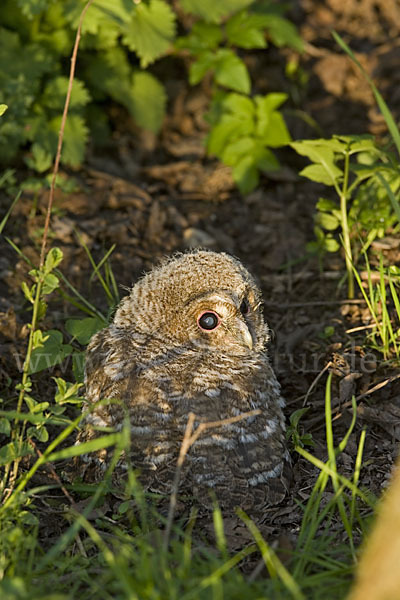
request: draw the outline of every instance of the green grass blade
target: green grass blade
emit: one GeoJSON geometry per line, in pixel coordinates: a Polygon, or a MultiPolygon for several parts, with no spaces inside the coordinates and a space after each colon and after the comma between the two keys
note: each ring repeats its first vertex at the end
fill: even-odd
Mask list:
{"type": "Polygon", "coordinates": [[[335,40],[338,44],[353,61],[357,66],[370,86],[372,90],[379,108],[383,115],[392,138],[396,146],[399,155],[400,157],[400,133],[398,128],[386,103],[370,77],[369,76],[348,45],[344,41],[336,31],[332,31],[332,34],[335,40]]]}
{"type": "Polygon", "coordinates": [[[18,201],[20,197],[22,192],[20,190],[18,193],[11,204],[4,217],[0,223],[0,234],[1,234],[9,218],[14,207],[18,201]]]}
{"type": "Polygon", "coordinates": [[[400,224],[400,205],[391,188],[389,184],[386,179],[385,179],[381,173],[377,172],[376,176],[379,180],[381,184],[385,189],[388,196],[392,205],[394,211],[396,215],[399,222],[400,224]]]}

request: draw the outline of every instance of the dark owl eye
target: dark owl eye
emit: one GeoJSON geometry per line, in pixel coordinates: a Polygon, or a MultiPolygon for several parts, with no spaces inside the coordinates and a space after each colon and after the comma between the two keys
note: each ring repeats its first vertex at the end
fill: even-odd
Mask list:
{"type": "Polygon", "coordinates": [[[250,307],[248,302],[245,298],[241,303],[240,307],[240,311],[242,315],[246,315],[249,313],[250,309],[250,307]]]}
{"type": "Polygon", "coordinates": [[[209,311],[205,311],[207,312],[202,313],[198,319],[198,326],[203,330],[210,331],[215,329],[219,326],[220,322],[220,318],[215,312],[209,311]]]}

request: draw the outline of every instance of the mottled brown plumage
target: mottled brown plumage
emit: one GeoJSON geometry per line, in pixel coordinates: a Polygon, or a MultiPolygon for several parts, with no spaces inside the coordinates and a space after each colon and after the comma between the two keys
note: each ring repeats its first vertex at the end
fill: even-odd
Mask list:
{"type": "MultiPolygon", "coordinates": [[[[268,328],[263,319],[260,292],[252,277],[239,261],[226,254],[200,250],[174,256],[144,276],[121,302],[111,325],[94,336],[89,344],[86,361],[86,398],[88,406],[106,398],[118,398],[128,410],[131,429],[130,462],[140,473],[139,478],[146,490],[169,494],[189,411],[196,413],[196,423],[227,419],[258,408],[261,414],[204,432],[190,449],[184,463],[179,491],[196,498],[206,505],[210,503],[209,490],[213,490],[223,508],[239,506],[254,513],[282,499],[287,488],[289,460],[284,437],[283,401],[278,383],[267,357],[268,328]]],[[[97,435],[96,427],[110,426],[121,430],[125,410],[116,403],[106,403],[87,416],[77,442],[85,441],[97,435]]],[[[112,451],[105,450],[97,454],[85,456],[82,462],[95,479],[101,477],[108,463],[112,451]]],[[[116,470],[116,479],[122,479],[127,460],[121,459],[116,470]]]]}

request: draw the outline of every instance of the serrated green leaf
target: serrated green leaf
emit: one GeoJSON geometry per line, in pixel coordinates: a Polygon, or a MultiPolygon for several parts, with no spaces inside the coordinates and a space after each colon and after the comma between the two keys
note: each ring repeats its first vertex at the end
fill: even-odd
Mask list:
{"type": "Polygon", "coordinates": [[[200,21],[194,24],[189,35],[187,36],[177,38],[175,42],[175,47],[178,49],[186,49],[191,50],[195,55],[204,50],[213,50],[217,48],[221,42],[223,38],[221,27],[213,24],[200,21]]]}
{"type": "Polygon", "coordinates": [[[97,317],[89,317],[82,319],[71,319],[67,320],[65,326],[68,333],[82,345],[87,345],[93,335],[106,326],[105,322],[101,319],[97,317]]]}
{"type": "Polygon", "coordinates": [[[264,32],[265,27],[257,15],[251,15],[246,11],[241,11],[232,17],[231,17],[225,26],[225,29],[228,42],[232,45],[248,49],[259,48],[265,48],[267,45],[264,32]]]}
{"type": "Polygon", "coordinates": [[[73,351],[72,346],[63,343],[63,337],[61,332],[57,330],[50,330],[45,333],[48,337],[41,347],[33,350],[31,357],[29,368],[29,373],[33,374],[60,363],[73,351]]]}
{"type": "Polygon", "coordinates": [[[214,68],[217,59],[215,53],[205,50],[199,54],[196,60],[190,65],[189,74],[189,83],[192,85],[197,85],[204,77],[208,71],[214,68]]]}
{"type": "Polygon", "coordinates": [[[274,44],[278,47],[288,46],[300,52],[304,50],[304,45],[303,41],[299,35],[295,26],[287,19],[278,15],[267,15],[265,21],[265,26],[268,32],[268,34],[274,44]]]}
{"type": "Polygon", "coordinates": [[[274,111],[270,116],[269,122],[265,129],[265,133],[262,137],[263,143],[268,146],[273,148],[282,146],[287,145],[291,142],[291,138],[289,133],[285,122],[282,115],[278,111],[274,111]]]}
{"type": "Polygon", "coordinates": [[[129,105],[129,109],[131,113],[138,125],[154,133],[158,133],[161,128],[164,119],[166,103],[167,99],[164,87],[154,76],[147,72],[143,71],[135,71],[132,77],[131,92],[129,105]]]}
{"type": "Polygon", "coordinates": [[[255,142],[254,138],[250,137],[242,137],[237,140],[231,143],[226,145],[221,155],[222,160],[225,164],[229,166],[233,166],[240,161],[244,154],[245,155],[254,154],[255,142]]]}
{"type": "Polygon", "coordinates": [[[328,186],[333,186],[336,181],[343,173],[332,164],[328,171],[325,166],[321,164],[314,164],[306,167],[302,170],[299,174],[315,182],[322,183],[328,186]]]}
{"type": "MultiPolygon", "coordinates": [[[[89,132],[83,117],[76,114],[70,114],[65,125],[63,147],[61,157],[62,163],[75,167],[80,165],[83,161],[89,132]]],[[[61,123],[61,116],[51,120],[49,124],[51,130],[57,133],[60,129],[61,123]]]]}
{"type": "Polygon", "coordinates": [[[17,3],[23,15],[25,15],[28,19],[32,19],[41,13],[47,8],[49,4],[49,0],[17,0],[17,3]]]}
{"type": "MultiPolygon", "coordinates": [[[[48,108],[59,112],[63,110],[67,93],[69,82],[67,77],[59,76],[51,80],[45,87],[41,101],[41,103],[48,108]]],[[[90,95],[83,82],[77,79],[74,79],[70,99],[69,110],[79,109],[85,106],[90,100],[90,95]]]]}
{"type": "MultiPolygon", "coordinates": [[[[132,0],[95,0],[86,13],[82,26],[82,34],[89,33],[96,35],[102,27],[112,29],[119,28],[128,23],[135,9],[132,0]]],[[[72,25],[76,30],[82,11],[82,4],[74,0],[68,0],[63,7],[63,12],[66,18],[72,25]]]]}
{"type": "Polygon", "coordinates": [[[42,173],[48,170],[52,166],[53,160],[53,155],[42,146],[36,142],[31,145],[31,154],[25,157],[25,161],[27,165],[38,173],[42,173]]]}
{"type": "Polygon", "coordinates": [[[227,49],[220,49],[216,54],[215,79],[217,83],[226,87],[245,94],[249,94],[251,86],[250,77],[246,66],[242,60],[231,50],[227,49]]]}
{"type": "Polygon", "coordinates": [[[232,170],[233,177],[239,188],[242,194],[246,194],[251,192],[258,184],[259,180],[259,172],[251,156],[244,156],[235,166],[232,170]]]}
{"type": "Polygon", "coordinates": [[[180,3],[185,11],[192,14],[200,17],[206,21],[215,23],[219,23],[223,17],[236,12],[252,4],[253,0],[218,0],[217,2],[214,0],[180,0],[180,3]]]}
{"type": "Polygon", "coordinates": [[[176,18],[175,14],[168,4],[163,0],[150,0],[149,4],[139,3],[136,7],[130,22],[124,29],[123,39],[129,48],[137,53],[139,57],[141,67],[144,68],[153,62],[167,51],[173,42],[176,30],[176,18]]]}

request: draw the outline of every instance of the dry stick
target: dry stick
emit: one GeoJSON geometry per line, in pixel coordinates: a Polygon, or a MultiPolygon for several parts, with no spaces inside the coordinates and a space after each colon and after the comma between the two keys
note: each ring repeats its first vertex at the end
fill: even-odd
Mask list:
{"type": "MultiPolygon", "coordinates": [[[[79,512],[76,507],[76,503],[63,484],[54,467],[49,461],[46,465],[47,469],[50,471],[51,475],[57,482],[60,488],[63,493],[67,498],[73,508],[78,512],[79,512]]],[[[84,547],[81,539],[78,532],[76,536],[76,541],[80,551],[83,556],[87,559],[87,554],[84,547]]],[[[43,457],[43,454],[32,439],[29,439],[29,441],[39,457],[39,458],[43,457]]]]}
{"type": "Polygon", "coordinates": [[[68,112],[74,77],[77,55],[81,34],[81,29],[85,15],[93,0],[88,0],[88,1],[81,13],[75,39],[74,47],[72,51],[70,72],[67,92],[58,139],[58,143],[51,183],[48,203],[43,234],[40,258],[40,268],[42,268],[44,264],[47,240],[55,189],[56,179],[58,173],[63,141],[65,126],[68,112]]]}
{"type": "Polygon", "coordinates": [[[192,433],[196,415],[192,412],[189,413],[184,435],[181,445],[173,482],[169,505],[166,528],[164,534],[164,539],[163,543],[164,551],[168,549],[170,535],[177,501],[177,497],[181,473],[186,454],[191,446],[205,430],[235,423],[244,419],[259,415],[262,410],[256,409],[234,417],[216,421],[200,423],[196,430],[192,433]]]}

